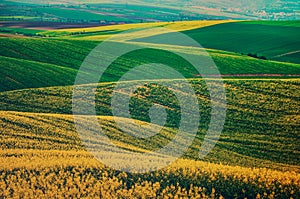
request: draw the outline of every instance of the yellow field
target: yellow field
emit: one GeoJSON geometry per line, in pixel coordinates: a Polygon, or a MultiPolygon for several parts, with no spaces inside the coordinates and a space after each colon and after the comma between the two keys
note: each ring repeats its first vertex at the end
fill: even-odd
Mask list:
{"type": "Polygon", "coordinates": [[[90,198],[98,197],[101,195],[105,198],[174,198],[178,197],[189,198],[222,198],[222,194],[214,192],[217,189],[226,189],[225,193],[233,193],[240,190],[239,196],[243,193],[249,195],[248,189],[259,191],[264,190],[264,195],[258,193],[253,193],[254,197],[261,195],[265,198],[275,198],[281,192],[288,194],[293,194],[299,190],[300,184],[300,174],[295,172],[282,172],[265,169],[253,169],[221,165],[189,160],[179,160],[166,169],[152,173],[143,175],[132,175],[122,172],[116,172],[104,166],[87,153],[79,151],[67,151],[19,150],[0,151],[1,161],[2,175],[0,179],[0,197],[5,197],[43,198],[47,197],[54,198],[64,198],[68,197],[75,198],[83,197],[90,198]],[[129,186],[128,178],[136,179],[129,186]],[[167,182],[172,180],[176,181],[173,183],[167,182]]]}
{"type": "Polygon", "coordinates": [[[89,32],[101,31],[118,30],[126,30],[136,28],[160,27],[163,27],[168,28],[172,30],[181,31],[188,30],[205,27],[223,23],[234,22],[234,20],[212,20],[210,21],[204,20],[202,21],[190,21],[170,22],[155,22],[147,23],[127,24],[117,25],[103,26],[88,28],[80,28],[66,29],[56,30],[56,32],[62,32],[66,31],[71,32],[78,32],[82,31],[89,32]]]}
{"type": "MultiPolygon", "coordinates": [[[[289,196],[296,199],[300,189],[300,179],[299,168],[295,167],[289,171],[280,171],[263,168],[250,168],[225,165],[193,160],[179,159],[166,168],[146,174],[130,174],[113,170],[105,166],[84,150],[74,129],[73,120],[71,115],[10,112],[0,111],[1,140],[0,161],[1,174],[0,181],[0,198],[80,198],[93,198],[101,196],[105,198],[219,198],[244,195],[255,198],[276,198],[284,196],[289,196]]],[[[112,133],[116,133],[116,129],[110,126],[111,117],[100,117],[105,121],[103,125],[108,127],[112,133]]],[[[135,150],[136,148],[127,143],[127,149],[135,150]]],[[[115,143],[122,147],[126,147],[125,143],[115,143]]]]}
{"type": "MultiPolygon", "coordinates": [[[[41,33],[44,35],[60,35],[76,33],[81,33],[85,40],[102,40],[115,35],[114,31],[118,32],[132,29],[143,28],[154,28],[161,27],[175,31],[182,31],[200,28],[224,23],[235,22],[234,20],[218,20],[208,21],[204,20],[202,21],[191,21],[169,22],[155,22],[147,23],[129,24],[113,25],[107,26],[103,26],[87,28],[59,29],[61,30],[48,31],[41,33]],[[87,33],[96,33],[94,32],[98,32],[98,34],[94,35],[90,35],[87,33]],[[104,33],[110,33],[108,34],[101,34],[101,32],[104,33]]],[[[78,39],[82,39],[82,37],[78,37],[78,39]]],[[[155,33],[151,34],[155,35],[155,33]]],[[[71,38],[75,38],[77,37],[73,37],[71,38]]]]}

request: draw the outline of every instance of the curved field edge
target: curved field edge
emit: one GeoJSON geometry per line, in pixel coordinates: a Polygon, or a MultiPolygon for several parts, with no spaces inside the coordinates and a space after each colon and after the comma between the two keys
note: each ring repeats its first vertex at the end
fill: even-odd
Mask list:
{"type": "MultiPolygon", "coordinates": [[[[16,90],[18,89],[66,85],[72,85],[76,77],[79,68],[85,58],[89,53],[97,44],[95,42],[48,39],[3,38],[1,39],[3,47],[0,51],[1,75],[1,82],[0,91],[16,90]]],[[[234,53],[209,49],[207,51],[212,58],[220,72],[225,77],[252,77],[266,76],[273,77],[287,77],[300,76],[300,64],[286,63],[256,59],[234,53]]],[[[153,61],[164,63],[173,68],[182,74],[187,78],[200,77],[199,72],[183,59],[169,52],[148,48],[138,51],[132,52],[120,57],[114,61],[104,74],[101,81],[106,82],[118,81],[120,77],[135,66],[138,65],[153,63],[153,61]]],[[[203,55],[193,48],[189,47],[175,46],[165,46],[166,49],[172,49],[181,53],[198,53],[200,57],[203,55]]],[[[87,74],[87,79],[96,74],[87,74]]],[[[153,48],[159,46],[154,45],[153,48]]]]}
{"type": "MultiPolygon", "coordinates": [[[[297,158],[299,154],[299,146],[296,144],[299,137],[297,130],[299,126],[299,95],[297,91],[299,88],[299,80],[259,80],[225,80],[225,85],[227,97],[227,113],[226,120],[222,134],[216,147],[212,153],[207,156],[207,160],[215,162],[221,162],[233,165],[240,165],[250,167],[257,167],[257,166],[280,169],[277,163],[281,164],[298,165],[297,158]]],[[[58,113],[63,113],[72,114],[72,87],[53,87],[51,88],[31,89],[16,91],[4,92],[0,94],[1,103],[0,106],[2,110],[31,112],[58,113]]],[[[174,97],[167,91],[155,85],[145,85],[132,96],[131,107],[130,111],[133,117],[144,122],[149,122],[149,117],[147,112],[152,103],[157,103],[163,105],[166,109],[170,117],[166,124],[170,128],[176,128],[180,119],[178,112],[180,106],[174,97]],[[152,93],[156,96],[169,96],[167,100],[163,97],[156,97],[155,100],[151,100],[152,93]]],[[[203,81],[194,79],[191,83],[196,93],[199,102],[201,118],[197,137],[184,157],[191,159],[197,159],[199,148],[205,135],[210,119],[210,110],[211,106],[210,101],[209,94],[203,81]]],[[[125,137],[118,128],[115,128],[115,123],[112,121],[104,124],[112,126],[108,131],[112,133],[111,139],[118,141],[126,138],[126,143],[137,148],[141,148],[144,150],[152,150],[160,147],[160,141],[166,141],[172,138],[172,133],[165,134],[165,138],[154,137],[152,140],[141,140],[138,142],[130,137],[125,137]],[[150,141],[152,145],[146,144],[150,141]]],[[[99,84],[96,93],[96,110],[98,115],[108,116],[112,115],[110,107],[111,94],[114,87],[114,83],[105,83],[99,84]]],[[[174,84],[180,85],[180,80],[173,80],[174,84]]],[[[60,120],[56,123],[66,123],[60,120]]],[[[66,125],[72,125],[69,120],[66,125]]],[[[35,127],[36,130],[43,127],[35,127]]]]}

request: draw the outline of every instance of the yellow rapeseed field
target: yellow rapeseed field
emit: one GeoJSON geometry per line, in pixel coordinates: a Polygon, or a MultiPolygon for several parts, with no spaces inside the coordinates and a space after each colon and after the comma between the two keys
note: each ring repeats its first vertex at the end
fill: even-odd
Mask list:
{"type": "MultiPolygon", "coordinates": [[[[59,114],[42,114],[0,111],[1,124],[0,122],[1,133],[0,168],[0,198],[110,198],[242,198],[299,198],[300,180],[299,168],[289,171],[280,171],[263,168],[250,168],[212,163],[195,160],[179,159],[165,169],[143,174],[132,174],[113,170],[102,164],[84,149],[74,128],[72,116],[59,114]]],[[[110,117],[104,117],[104,125],[110,125],[110,117]]]]}

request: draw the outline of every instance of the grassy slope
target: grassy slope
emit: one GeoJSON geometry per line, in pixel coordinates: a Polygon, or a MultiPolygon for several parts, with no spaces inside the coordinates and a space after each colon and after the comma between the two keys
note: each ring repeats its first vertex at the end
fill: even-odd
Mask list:
{"type": "MultiPolygon", "coordinates": [[[[88,54],[99,42],[80,40],[73,40],[26,38],[0,38],[2,47],[0,51],[1,62],[3,70],[1,71],[2,77],[10,80],[1,84],[0,89],[2,91],[25,88],[39,87],[61,85],[72,85],[76,75],[76,71],[80,66],[83,60],[88,54]],[[34,79],[28,78],[24,80],[24,73],[31,77],[32,71],[36,71],[34,74],[34,79]],[[51,77],[47,81],[45,77],[51,77]],[[46,70],[42,69],[46,66],[46,70]],[[15,72],[12,72],[12,67],[15,72]],[[63,76],[65,78],[59,79],[63,76]]],[[[283,63],[270,61],[266,61],[252,58],[233,53],[215,50],[208,50],[215,62],[221,74],[227,75],[236,74],[285,74],[300,75],[300,64],[283,63]]],[[[116,81],[127,71],[134,66],[145,63],[152,63],[154,59],[157,62],[164,63],[171,66],[183,74],[186,78],[192,78],[198,76],[198,72],[185,61],[178,57],[169,53],[150,49],[147,49],[139,51],[133,52],[119,58],[109,67],[101,81],[116,81]]],[[[177,48],[178,51],[196,53],[195,50],[187,48],[177,48]]]]}
{"type": "Polygon", "coordinates": [[[258,53],[259,55],[263,55],[270,59],[289,62],[300,63],[299,56],[299,51],[300,39],[298,34],[299,30],[299,21],[291,23],[277,22],[247,22],[227,23],[183,32],[196,40],[205,47],[210,48],[219,49],[247,54],[250,53],[258,53]],[[284,56],[279,56],[291,52],[296,52],[292,54],[288,54],[284,56]]]}
{"type": "Polygon", "coordinates": [[[52,86],[69,85],[73,85],[74,81],[77,74],[77,70],[72,69],[55,65],[32,61],[22,60],[21,59],[9,58],[0,56],[1,67],[0,78],[0,82],[1,86],[0,91],[14,90],[18,89],[29,88],[46,87],[52,85],[52,86]]]}
{"type": "Polygon", "coordinates": [[[257,20],[259,21],[244,21],[243,24],[252,24],[265,25],[280,26],[297,27],[299,28],[300,26],[300,21],[298,20],[282,21],[263,21],[257,20]]]}
{"type": "MultiPolygon", "coordinates": [[[[226,80],[227,99],[227,112],[226,123],[221,138],[212,154],[208,156],[206,160],[234,165],[240,165],[250,167],[264,167],[279,168],[278,163],[285,164],[298,165],[297,158],[299,155],[299,148],[296,143],[299,138],[297,131],[299,120],[298,116],[299,104],[299,95],[297,91],[299,88],[299,80],[226,80]]],[[[0,96],[0,106],[1,110],[33,112],[60,113],[72,113],[71,109],[72,87],[53,87],[53,88],[22,90],[18,91],[2,92],[0,96]]],[[[150,95],[142,92],[133,99],[131,112],[134,117],[141,120],[148,121],[147,110],[153,102],[159,103],[170,108],[168,112],[171,119],[166,122],[168,126],[176,126],[179,119],[177,117],[179,104],[171,97],[166,101],[164,97],[157,98],[153,101],[143,100],[143,96],[150,95]]],[[[198,80],[192,81],[200,103],[202,117],[200,122],[198,138],[194,143],[185,157],[195,159],[200,145],[206,130],[209,119],[210,109],[208,94],[202,81],[198,80]]],[[[99,115],[112,115],[109,107],[110,95],[113,88],[113,84],[100,84],[97,92],[96,105],[96,109],[99,115]]],[[[149,149],[149,145],[142,142],[138,142],[128,139],[127,142],[136,147],[140,148],[149,149]]],[[[113,131],[115,135],[119,134],[115,131],[113,131]]],[[[111,139],[117,139],[117,135],[115,137],[111,139]]]]}
{"type": "Polygon", "coordinates": [[[73,68],[78,69],[80,65],[92,48],[96,47],[97,43],[89,41],[72,41],[56,39],[50,40],[52,39],[40,38],[0,38],[1,44],[0,55],[3,56],[34,61],[51,64],[73,68]]]}

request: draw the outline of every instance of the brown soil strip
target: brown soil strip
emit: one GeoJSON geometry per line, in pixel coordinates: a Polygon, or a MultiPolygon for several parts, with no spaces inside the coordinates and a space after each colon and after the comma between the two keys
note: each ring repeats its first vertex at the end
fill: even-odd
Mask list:
{"type": "MultiPolygon", "coordinates": [[[[300,77],[300,74],[224,74],[222,75],[220,76],[222,77],[300,77]]],[[[212,75],[207,75],[205,76],[212,77],[218,77],[221,75],[214,74],[210,74],[212,75]]],[[[196,74],[193,76],[199,77],[202,75],[200,74],[196,74]]]]}
{"type": "Polygon", "coordinates": [[[23,37],[21,38],[27,37],[23,35],[11,34],[0,34],[0,37],[23,37]]]}
{"type": "Polygon", "coordinates": [[[53,30],[57,29],[76,28],[80,28],[97,27],[102,25],[104,24],[94,23],[75,23],[57,22],[38,22],[40,21],[32,22],[27,22],[1,21],[0,24],[1,27],[7,27],[24,28],[42,30],[53,30]]]}

